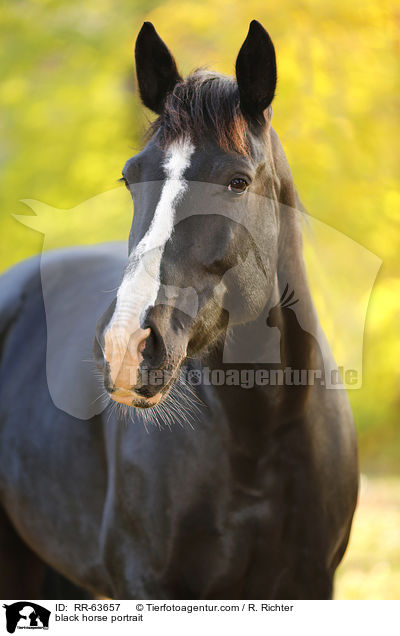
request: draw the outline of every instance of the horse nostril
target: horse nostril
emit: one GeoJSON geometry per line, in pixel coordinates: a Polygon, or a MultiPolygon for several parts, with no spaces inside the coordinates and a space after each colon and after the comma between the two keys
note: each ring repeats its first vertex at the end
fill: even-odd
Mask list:
{"type": "Polygon", "coordinates": [[[152,326],[150,330],[150,333],[146,340],[142,342],[143,347],[142,352],[142,356],[145,361],[149,366],[153,368],[157,368],[161,366],[165,358],[166,352],[163,340],[160,334],[156,328],[152,326]]]}
{"type": "Polygon", "coordinates": [[[128,349],[132,358],[140,362],[141,355],[144,349],[148,338],[150,334],[150,328],[143,329],[139,328],[129,336],[128,349]]]}
{"type": "Polygon", "coordinates": [[[105,332],[104,339],[104,346],[105,372],[109,380],[109,384],[119,390],[124,390],[128,391],[138,382],[138,373],[140,365],[143,359],[142,352],[144,349],[146,340],[150,334],[150,328],[142,329],[138,326],[135,330],[124,325],[116,325],[111,327],[105,332]]]}
{"type": "Polygon", "coordinates": [[[138,348],[138,352],[141,354],[145,348],[146,347],[146,343],[148,336],[145,337],[147,338],[145,338],[139,343],[138,348]]]}

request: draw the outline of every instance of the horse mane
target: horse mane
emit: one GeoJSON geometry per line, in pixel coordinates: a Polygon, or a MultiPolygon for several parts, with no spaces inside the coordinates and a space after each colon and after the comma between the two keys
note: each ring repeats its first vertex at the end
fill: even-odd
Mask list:
{"type": "Polygon", "coordinates": [[[167,95],[162,114],[151,124],[149,132],[150,137],[157,135],[159,144],[163,149],[179,137],[186,136],[192,139],[194,143],[202,143],[205,137],[211,135],[225,152],[233,151],[249,157],[250,150],[248,138],[249,125],[240,110],[239,93],[237,83],[234,78],[203,69],[198,69],[185,79],[176,84],[173,91],[167,95]]]}

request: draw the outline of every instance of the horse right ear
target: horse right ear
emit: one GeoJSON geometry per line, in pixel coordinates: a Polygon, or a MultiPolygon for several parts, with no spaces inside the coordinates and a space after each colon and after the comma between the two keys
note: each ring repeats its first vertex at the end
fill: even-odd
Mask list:
{"type": "Polygon", "coordinates": [[[277,75],[275,51],[271,38],[262,25],[254,19],[250,24],[248,34],[239,52],[236,62],[236,75],[239,91],[241,111],[248,119],[262,123],[264,122],[263,113],[273,100],[277,81],[277,75]]]}
{"type": "Polygon", "coordinates": [[[136,71],[140,95],[144,105],[158,114],[161,114],[166,97],[174,88],[176,84],[181,78],[178,72],[175,61],[169,50],[157,33],[152,23],[148,22],[144,22],[136,41],[135,51],[136,71]]]}

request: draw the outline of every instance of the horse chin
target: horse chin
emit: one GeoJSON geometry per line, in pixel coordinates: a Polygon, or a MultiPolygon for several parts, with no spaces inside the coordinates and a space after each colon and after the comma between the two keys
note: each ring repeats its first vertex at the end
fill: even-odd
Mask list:
{"type": "Polygon", "coordinates": [[[109,394],[111,399],[118,403],[131,407],[142,409],[146,409],[151,408],[155,406],[161,401],[164,396],[161,392],[151,397],[147,398],[137,394],[133,391],[129,391],[122,389],[118,389],[109,394]]]}

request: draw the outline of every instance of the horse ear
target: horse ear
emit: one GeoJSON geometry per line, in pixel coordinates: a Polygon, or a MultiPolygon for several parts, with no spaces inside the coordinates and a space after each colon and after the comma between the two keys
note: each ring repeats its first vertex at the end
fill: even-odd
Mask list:
{"type": "Polygon", "coordinates": [[[239,91],[241,109],[244,115],[261,123],[263,122],[263,112],[272,102],[276,87],[277,77],[275,51],[272,41],[264,27],[254,19],[250,24],[247,36],[239,52],[236,62],[236,75],[239,91]]]}
{"type": "Polygon", "coordinates": [[[168,93],[172,91],[177,82],[181,80],[175,61],[169,50],[157,33],[152,23],[148,22],[144,22],[136,41],[135,51],[136,71],[141,99],[144,105],[158,114],[162,112],[165,99],[168,93]]]}

